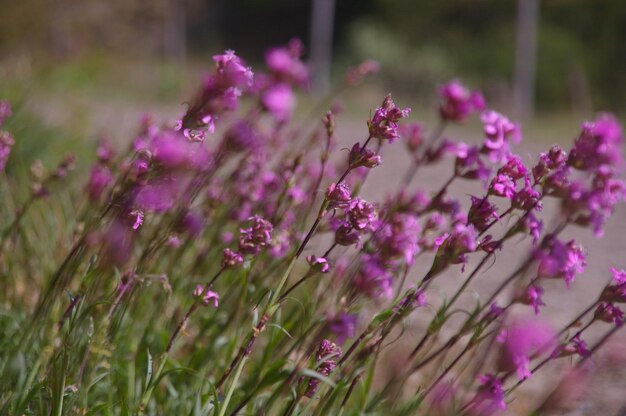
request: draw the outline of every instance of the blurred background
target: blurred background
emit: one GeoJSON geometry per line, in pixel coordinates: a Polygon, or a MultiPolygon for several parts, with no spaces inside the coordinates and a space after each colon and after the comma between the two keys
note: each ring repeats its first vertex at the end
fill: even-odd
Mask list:
{"type": "Polygon", "coordinates": [[[619,0],[449,0],[439,1],[389,0],[101,0],[0,0],[3,18],[0,24],[0,91],[11,98],[27,92],[40,94],[39,106],[49,107],[55,97],[62,101],[42,115],[48,121],[67,121],[63,110],[72,112],[71,123],[82,123],[89,113],[102,111],[98,104],[129,99],[151,103],[179,103],[196,83],[202,70],[212,67],[211,56],[225,49],[233,49],[254,67],[261,62],[266,48],[288,42],[291,37],[299,37],[307,46],[314,77],[313,90],[322,94],[342,80],[345,68],[369,57],[379,61],[383,69],[375,87],[406,95],[413,106],[425,105],[434,98],[435,86],[454,76],[485,92],[490,104],[502,111],[523,119],[544,113],[588,115],[602,108],[622,112],[626,111],[626,2],[619,0]],[[96,103],[82,101],[94,97],[96,103]]]}

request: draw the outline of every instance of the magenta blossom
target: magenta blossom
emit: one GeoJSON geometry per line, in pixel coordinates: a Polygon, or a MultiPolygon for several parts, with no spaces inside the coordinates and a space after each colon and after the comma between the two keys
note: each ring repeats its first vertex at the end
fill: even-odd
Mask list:
{"type": "Polygon", "coordinates": [[[286,47],[281,47],[270,49],[265,56],[266,65],[277,80],[281,81],[285,81],[298,86],[305,86],[308,81],[309,76],[307,67],[300,59],[304,49],[302,43],[297,39],[292,39],[286,47]]]}
{"type": "Polygon", "coordinates": [[[133,230],[137,230],[143,223],[144,219],[144,215],[143,211],[139,210],[134,210],[130,212],[129,217],[133,220],[133,224],[132,226],[133,230]]]}
{"type": "Polygon", "coordinates": [[[349,165],[352,169],[360,167],[372,168],[380,165],[382,162],[381,156],[377,154],[373,151],[369,149],[362,147],[357,141],[353,146],[350,152],[348,161],[349,165]]]}
{"type": "Polygon", "coordinates": [[[613,304],[606,302],[602,302],[597,308],[594,315],[595,319],[610,323],[612,322],[617,326],[621,326],[624,320],[624,312],[617,306],[613,304]]]}
{"type": "Polygon", "coordinates": [[[217,67],[217,73],[222,77],[221,81],[233,87],[240,88],[252,86],[253,80],[253,74],[250,67],[246,67],[241,59],[235,55],[234,50],[227,50],[223,55],[214,55],[213,59],[217,67]]]}
{"type": "Polygon", "coordinates": [[[489,193],[498,196],[504,197],[509,199],[513,198],[516,192],[516,185],[513,179],[509,176],[505,174],[497,174],[492,180],[489,189],[489,193]]]}
{"type": "Polygon", "coordinates": [[[453,80],[439,88],[439,93],[443,101],[439,108],[441,118],[445,121],[461,122],[474,112],[482,111],[485,107],[485,102],[481,93],[477,91],[471,92],[457,80],[453,80]]]}
{"type": "Polygon", "coordinates": [[[380,65],[377,61],[373,60],[367,60],[353,68],[347,71],[345,79],[346,84],[350,86],[354,86],[359,84],[362,82],[363,78],[370,74],[378,73],[380,69],[380,65]]]}
{"type": "Polygon", "coordinates": [[[337,344],[343,345],[346,339],[354,337],[356,330],[356,326],[358,318],[358,314],[350,314],[343,312],[331,317],[327,317],[327,325],[329,332],[337,336],[337,344]]]}
{"type": "Polygon", "coordinates": [[[4,171],[5,167],[13,146],[15,143],[12,135],[8,132],[4,131],[0,131],[0,171],[4,171]]]}
{"type": "Polygon", "coordinates": [[[554,349],[556,340],[555,334],[551,327],[544,322],[539,320],[517,320],[508,327],[503,330],[498,336],[498,342],[502,343],[503,347],[499,363],[501,369],[508,371],[516,369],[520,380],[522,380],[531,376],[529,365],[532,358],[546,351],[551,351],[554,349]]]}
{"type": "Polygon", "coordinates": [[[626,270],[622,269],[611,268],[610,271],[612,275],[612,280],[619,285],[621,285],[626,284],[626,270]]]}
{"type": "Polygon", "coordinates": [[[263,135],[256,129],[256,127],[249,122],[244,120],[240,120],[234,124],[224,133],[223,148],[224,150],[234,152],[239,152],[256,149],[263,143],[264,139],[263,135]]]}
{"type": "Polygon", "coordinates": [[[375,232],[374,239],[382,257],[389,261],[401,259],[407,264],[412,264],[415,256],[420,250],[418,243],[419,239],[420,224],[416,216],[408,213],[394,213],[381,228],[375,232]]]}
{"type": "MultiPolygon", "coordinates": [[[[336,359],[341,355],[342,351],[340,347],[325,338],[321,344],[317,352],[316,361],[317,366],[316,371],[324,376],[329,376],[335,368],[337,364],[336,359]]],[[[318,378],[311,378],[304,394],[307,397],[312,398],[319,387],[320,381],[318,378]]]]}
{"type": "Polygon", "coordinates": [[[266,110],[271,113],[276,121],[281,123],[289,121],[293,113],[296,103],[296,99],[290,86],[284,83],[280,83],[272,86],[263,92],[261,98],[261,102],[266,110]]]}
{"type": "Polygon", "coordinates": [[[221,266],[223,269],[230,268],[234,267],[242,263],[243,263],[243,257],[238,253],[227,248],[223,252],[223,258],[222,256],[221,266]]]}
{"type": "Polygon", "coordinates": [[[323,257],[318,257],[314,255],[309,255],[306,259],[310,266],[310,267],[315,269],[322,273],[328,273],[330,270],[330,265],[327,259],[323,257]]]}
{"type": "Polygon", "coordinates": [[[346,222],[341,222],[337,227],[335,233],[335,243],[339,245],[346,246],[357,245],[360,241],[360,234],[354,230],[350,224],[346,222]]]}
{"type": "Polygon", "coordinates": [[[349,188],[347,184],[343,181],[338,184],[332,183],[329,187],[327,193],[327,198],[329,202],[328,207],[330,209],[340,208],[345,209],[349,208],[351,204],[351,193],[349,188]]]}
{"type": "Polygon", "coordinates": [[[89,182],[87,186],[87,193],[91,201],[98,202],[101,198],[104,191],[112,184],[114,179],[111,171],[109,167],[101,164],[97,164],[91,170],[89,182]]]}
{"type": "Polygon", "coordinates": [[[250,89],[253,82],[253,73],[234,52],[230,50],[221,55],[216,55],[212,58],[216,63],[216,71],[205,79],[202,87],[181,120],[177,124],[175,130],[183,132],[185,136],[192,141],[201,140],[206,130],[210,133],[215,130],[215,121],[225,112],[235,110],[238,106],[238,100],[244,90],[250,89]]]}
{"type": "Polygon", "coordinates": [[[544,291],[542,287],[536,284],[531,284],[526,290],[519,298],[519,302],[528,305],[532,306],[536,315],[539,315],[540,310],[540,306],[545,306],[545,303],[543,302],[541,297],[544,291]]]}
{"type": "Polygon", "coordinates": [[[401,109],[395,105],[390,94],[384,100],[381,107],[377,108],[372,118],[368,121],[369,133],[372,138],[375,138],[393,141],[399,137],[398,126],[398,121],[402,118],[407,118],[411,110],[410,108],[401,109]]]}
{"type": "Polygon", "coordinates": [[[543,228],[543,222],[532,213],[534,212],[528,212],[522,219],[521,227],[522,231],[526,232],[532,236],[533,240],[533,244],[537,244],[540,235],[543,228]]]}
{"type": "Polygon", "coordinates": [[[212,302],[214,307],[217,308],[219,305],[219,294],[208,289],[205,290],[204,285],[198,284],[193,292],[193,296],[201,302],[204,306],[208,306],[212,302]]]}
{"type": "Polygon", "coordinates": [[[532,173],[535,181],[539,181],[552,171],[559,169],[567,162],[567,154],[559,145],[553,145],[549,151],[540,154],[537,164],[532,169],[532,173]]]}
{"type": "Polygon", "coordinates": [[[523,187],[520,191],[516,192],[512,200],[512,206],[519,209],[526,211],[533,209],[537,210],[537,211],[541,210],[542,206],[540,199],[542,195],[537,191],[530,187],[523,187]]]}
{"type": "Polygon", "coordinates": [[[434,241],[438,249],[434,265],[435,270],[446,268],[448,264],[467,263],[467,254],[475,251],[478,247],[478,233],[473,225],[466,225],[458,222],[453,228],[452,233],[446,233],[434,241]]]}
{"type": "Polygon", "coordinates": [[[473,415],[487,416],[492,415],[500,411],[506,410],[505,393],[503,386],[502,380],[492,374],[485,374],[478,377],[481,385],[478,389],[475,397],[470,401],[469,412],[473,415]]]}
{"type": "Polygon", "coordinates": [[[352,205],[348,213],[348,214],[352,227],[357,230],[363,230],[367,229],[372,230],[374,229],[374,225],[378,217],[376,209],[374,205],[362,199],[358,198],[352,201],[352,205]]]}
{"type": "Polygon", "coordinates": [[[248,219],[248,221],[252,221],[252,225],[248,228],[244,228],[240,229],[239,250],[242,254],[247,254],[256,255],[264,248],[270,245],[272,237],[273,225],[268,221],[258,216],[253,216],[248,219]]]}
{"type": "Polygon", "coordinates": [[[400,134],[404,140],[410,152],[414,154],[418,151],[426,140],[424,127],[422,124],[414,122],[415,123],[408,123],[400,126],[399,130],[400,134]]]}
{"type": "Polygon", "coordinates": [[[602,114],[591,122],[584,123],[580,135],[576,140],[574,146],[569,155],[568,164],[579,170],[597,170],[601,171],[618,167],[623,163],[621,147],[624,140],[622,126],[612,114],[602,114]]]}
{"type": "Polygon", "coordinates": [[[521,138],[518,125],[512,122],[505,116],[494,111],[486,111],[481,114],[481,120],[483,123],[483,130],[486,137],[483,146],[486,151],[498,150],[503,148],[510,139],[517,143],[521,138]]]}
{"type": "Polygon", "coordinates": [[[4,123],[5,119],[11,116],[12,114],[12,109],[10,104],[8,101],[0,100],[0,128],[4,123]]]}
{"type": "Polygon", "coordinates": [[[479,231],[483,231],[494,221],[498,220],[497,207],[489,202],[486,197],[482,198],[471,196],[471,206],[467,216],[469,224],[472,224],[479,231]]]}
{"type": "Polygon", "coordinates": [[[364,255],[359,269],[352,283],[357,292],[364,294],[369,297],[376,298],[382,295],[390,300],[392,293],[392,275],[388,272],[380,259],[371,255],[364,255]]]}
{"type": "Polygon", "coordinates": [[[486,181],[489,177],[491,170],[483,161],[480,156],[480,152],[477,146],[467,147],[464,143],[459,143],[455,151],[456,158],[455,163],[455,174],[460,177],[468,179],[486,181]]]}
{"type": "Polygon", "coordinates": [[[575,354],[584,357],[588,356],[590,353],[586,342],[582,339],[581,340],[580,334],[576,334],[570,341],[568,344],[558,347],[553,354],[554,357],[559,357],[570,356],[575,354]]]}
{"type": "Polygon", "coordinates": [[[615,302],[620,303],[626,303],[626,271],[622,269],[620,270],[611,267],[610,271],[612,274],[612,281],[615,283],[607,286],[604,290],[602,294],[602,299],[606,301],[611,303],[615,302]]]}
{"type": "Polygon", "coordinates": [[[576,245],[574,240],[564,243],[557,239],[553,239],[550,243],[547,253],[542,254],[538,270],[537,276],[541,278],[564,278],[565,282],[569,286],[574,279],[576,275],[582,273],[587,265],[586,256],[581,246],[576,245]]]}

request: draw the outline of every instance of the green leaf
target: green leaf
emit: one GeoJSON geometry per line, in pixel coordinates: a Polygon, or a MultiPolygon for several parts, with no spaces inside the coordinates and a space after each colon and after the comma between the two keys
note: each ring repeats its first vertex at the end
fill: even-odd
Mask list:
{"type": "Polygon", "coordinates": [[[147,349],[147,362],[145,388],[147,390],[151,384],[153,372],[153,358],[151,354],[150,353],[149,349],[147,349]]]}
{"type": "Polygon", "coordinates": [[[300,372],[302,375],[318,379],[323,382],[327,384],[333,388],[337,387],[336,386],[335,382],[326,376],[316,371],[309,369],[305,368],[300,370],[300,372]]]}

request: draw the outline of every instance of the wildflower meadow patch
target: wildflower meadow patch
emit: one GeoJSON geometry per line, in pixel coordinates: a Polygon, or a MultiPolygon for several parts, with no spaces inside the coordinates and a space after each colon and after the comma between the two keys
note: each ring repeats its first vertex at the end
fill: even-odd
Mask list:
{"type": "MultiPolygon", "coordinates": [[[[514,153],[522,138],[522,126],[489,106],[482,94],[454,80],[439,88],[438,123],[430,127],[415,121],[419,116],[387,95],[371,105],[374,111],[363,117],[363,135],[346,149],[339,149],[335,130],[343,115],[337,105],[324,109],[309,122],[296,119],[297,91],[306,92],[310,80],[300,41],[267,51],[264,71],[253,70],[231,50],[213,57],[215,67],[203,81],[178,121],[142,117],[128,148],[118,149],[103,140],[96,150],[96,162],[87,170],[74,169],[74,156],[60,157],[56,168],[34,163],[27,181],[19,180],[6,167],[20,134],[10,132],[11,103],[0,101],[0,219],[0,414],[13,415],[435,415],[487,415],[507,412],[519,386],[560,360],[570,364],[535,405],[538,415],[572,399],[594,369],[594,356],[622,326],[626,299],[626,270],[606,264],[604,276],[596,276],[598,291],[588,293],[570,323],[553,322],[543,315],[545,294],[559,285],[559,297],[566,298],[592,260],[579,242],[562,236],[574,227],[602,238],[607,220],[626,195],[626,186],[619,176],[623,167],[623,130],[616,117],[606,112],[583,124],[571,147],[550,146],[533,159],[514,153]],[[369,201],[360,196],[364,184],[385,161],[386,148],[400,146],[412,162],[395,168],[384,201],[369,201]],[[498,285],[477,292],[473,308],[459,307],[460,301],[495,262],[514,262],[517,268],[498,278],[498,285]],[[399,340],[410,346],[395,355],[399,367],[383,386],[376,382],[384,350],[399,340]],[[445,129],[471,119],[482,123],[481,141],[473,143],[450,139],[445,129]],[[449,172],[431,193],[420,188],[420,170],[439,164],[449,172]],[[453,186],[463,181],[480,184],[480,194],[453,193],[453,186]],[[457,276],[455,289],[446,294],[436,286],[439,280],[450,275],[457,276]],[[557,215],[547,217],[541,209],[547,200],[559,206],[557,215]],[[428,322],[419,333],[407,329],[418,316],[428,322]],[[516,246],[522,240],[529,241],[529,251],[516,246]]],[[[354,88],[379,67],[370,60],[349,71],[343,88],[354,88]]]]}

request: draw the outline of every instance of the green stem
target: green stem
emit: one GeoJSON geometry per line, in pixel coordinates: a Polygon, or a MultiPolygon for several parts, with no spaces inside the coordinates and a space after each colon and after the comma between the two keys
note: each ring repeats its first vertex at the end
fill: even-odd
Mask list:
{"type": "Polygon", "coordinates": [[[220,411],[218,416],[224,416],[226,412],[229,403],[243,369],[248,358],[248,356],[244,356],[238,365],[235,374],[234,378],[228,390],[227,394],[221,407],[220,406],[220,411]]]}
{"type": "Polygon", "coordinates": [[[166,351],[161,357],[161,362],[155,374],[148,380],[147,384],[146,389],[143,394],[137,411],[137,415],[143,415],[148,404],[150,400],[152,393],[156,387],[158,383],[155,381],[159,379],[162,372],[169,357],[169,355],[166,351]]]}

